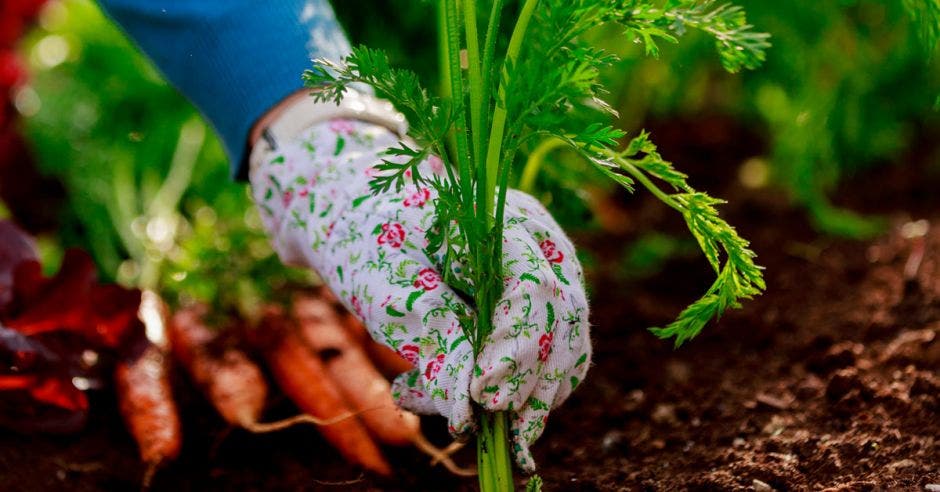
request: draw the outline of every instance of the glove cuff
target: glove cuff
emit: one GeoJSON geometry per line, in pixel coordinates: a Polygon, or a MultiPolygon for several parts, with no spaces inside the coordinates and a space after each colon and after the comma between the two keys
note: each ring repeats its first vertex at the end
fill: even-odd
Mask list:
{"type": "Polygon", "coordinates": [[[253,173],[263,161],[263,157],[291,140],[305,130],[317,124],[336,119],[348,119],[362,121],[382,126],[397,134],[399,138],[405,138],[408,128],[405,116],[396,110],[391,103],[362,92],[349,90],[339,104],[328,102],[317,102],[311,97],[301,98],[287,106],[270,125],[262,130],[262,139],[252,149],[250,159],[250,171],[253,173]]]}

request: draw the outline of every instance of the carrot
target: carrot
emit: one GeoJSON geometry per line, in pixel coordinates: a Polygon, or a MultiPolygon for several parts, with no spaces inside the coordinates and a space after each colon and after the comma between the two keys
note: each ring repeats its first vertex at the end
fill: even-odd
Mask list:
{"type": "Polygon", "coordinates": [[[302,340],[319,353],[323,359],[326,371],[339,388],[340,393],[353,409],[362,412],[360,417],[370,432],[382,443],[395,446],[413,445],[433,458],[435,462],[441,462],[453,473],[472,476],[475,472],[458,468],[445,453],[426,440],[421,430],[419,416],[396,407],[392,397],[390,384],[374,367],[359,344],[352,339],[329,304],[320,299],[309,297],[298,297],[294,303],[294,315],[300,325],[302,340]]]}
{"type": "Polygon", "coordinates": [[[303,411],[319,419],[339,419],[334,424],[317,429],[346,459],[380,475],[391,475],[391,468],[367,430],[357,418],[347,418],[351,413],[338,389],[329,376],[319,356],[307,346],[297,334],[295,325],[276,308],[269,308],[262,321],[263,329],[275,335],[274,342],[265,347],[263,351],[272,374],[285,394],[303,411]]]}
{"type": "Polygon", "coordinates": [[[336,308],[341,311],[345,311],[345,310],[340,299],[333,290],[326,286],[321,286],[317,291],[318,296],[328,303],[336,308]]]}
{"type": "Polygon", "coordinates": [[[232,347],[213,352],[211,345],[219,338],[201,321],[206,309],[199,307],[181,310],[175,314],[170,324],[169,335],[173,352],[176,358],[187,371],[196,385],[201,389],[225,421],[233,425],[250,429],[260,418],[267,397],[268,387],[260,368],[241,351],[232,347]]]}
{"type": "Polygon", "coordinates": [[[130,347],[128,354],[117,362],[114,375],[116,390],[120,411],[131,434],[138,443],[141,459],[147,466],[143,481],[143,487],[148,488],[154,474],[161,465],[178,457],[181,447],[181,426],[169,379],[168,363],[166,351],[160,344],[166,313],[158,296],[154,292],[144,291],[138,315],[143,322],[147,336],[152,338],[156,343],[142,335],[130,347]]]}
{"type": "Polygon", "coordinates": [[[138,444],[142,461],[149,466],[143,484],[148,485],[155,470],[164,463],[178,457],[181,446],[181,432],[179,419],[169,382],[165,355],[161,349],[152,343],[142,343],[135,358],[118,361],[115,371],[115,380],[120,409],[129,430],[138,444]]]}

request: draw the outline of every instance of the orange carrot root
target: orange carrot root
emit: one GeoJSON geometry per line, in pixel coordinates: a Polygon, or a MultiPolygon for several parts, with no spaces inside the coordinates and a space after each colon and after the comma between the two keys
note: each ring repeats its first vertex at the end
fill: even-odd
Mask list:
{"type": "Polygon", "coordinates": [[[149,491],[152,485],[153,480],[157,472],[163,464],[163,462],[148,463],[141,480],[141,490],[144,492],[149,491]]]}
{"type": "Polygon", "coordinates": [[[261,370],[244,352],[233,347],[218,347],[219,335],[204,324],[203,319],[206,309],[203,305],[177,311],[169,325],[169,339],[176,358],[226,422],[237,427],[259,421],[267,398],[268,388],[261,370]]]}
{"type": "Polygon", "coordinates": [[[156,471],[163,463],[175,459],[179,454],[181,446],[181,436],[180,423],[175,404],[172,397],[164,355],[158,347],[148,343],[138,357],[131,360],[123,360],[118,363],[115,372],[115,383],[120,409],[129,431],[138,444],[142,461],[148,465],[143,484],[147,487],[156,471]]]}
{"type": "Polygon", "coordinates": [[[375,341],[370,338],[363,346],[369,358],[381,372],[386,377],[393,378],[399,375],[410,371],[414,369],[413,365],[390,348],[375,341]]]}
{"type": "Polygon", "coordinates": [[[141,481],[144,488],[149,487],[155,473],[163,464],[178,457],[181,449],[181,425],[169,378],[169,367],[166,349],[166,308],[159,296],[151,291],[143,291],[138,316],[144,329],[137,339],[130,345],[116,365],[114,375],[115,389],[120,411],[130,433],[138,444],[141,459],[148,466],[141,481]]]}
{"type": "Polygon", "coordinates": [[[362,412],[350,412],[327,420],[304,414],[273,422],[263,423],[259,421],[267,394],[267,386],[259,368],[240,350],[230,347],[221,352],[212,346],[219,341],[219,335],[208,328],[203,321],[206,309],[203,305],[180,310],[173,318],[169,332],[174,354],[220,414],[229,424],[243,428],[254,433],[267,433],[279,431],[300,424],[331,425],[356,416],[362,412]]]}
{"type": "Polygon", "coordinates": [[[414,368],[411,364],[392,349],[373,340],[362,322],[349,312],[343,312],[339,318],[341,326],[345,329],[348,336],[362,347],[368,357],[384,376],[393,378],[414,368]]]}
{"type": "MultiPolygon", "coordinates": [[[[466,442],[454,441],[446,447],[441,450],[441,453],[445,456],[449,457],[451,456],[466,446],[466,442]]],[[[440,463],[436,458],[431,461],[432,467],[440,463]]]]}
{"type": "Polygon", "coordinates": [[[448,452],[456,443],[453,443],[443,450],[430,443],[423,434],[419,433],[414,438],[413,443],[416,448],[432,458],[431,463],[432,466],[439,464],[443,465],[446,469],[456,476],[467,477],[472,477],[477,475],[477,471],[475,467],[465,468],[459,466],[451,459],[450,455],[463,447],[462,442],[459,447],[448,452]]]}
{"type": "Polygon", "coordinates": [[[310,424],[318,426],[328,426],[336,424],[352,418],[356,418],[361,414],[378,408],[366,409],[356,412],[351,412],[328,419],[320,419],[308,414],[301,414],[277,421],[264,423],[258,422],[243,422],[239,425],[253,433],[267,433],[279,431],[296,425],[305,424],[310,424]]]}
{"type": "Polygon", "coordinates": [[[381,410],[370,411],[377,405],[366,405],[352,413],[316,352],[311,350],[296,332],[296,326],[276,308],[270,308],[264,317],[264,329],[277,335],[277,340],[264,350],[271,372],[283,391],[301,410],[318,419],[326,420],[341,419],[331,425],[318,427],[319,432],[348,460],[376,473],[387,476],[392,474],[391,468],[361,421],[357,418],[349,418],[351,414],[362,413],[364,409],[370,409],[365,416],[381,410]]]}

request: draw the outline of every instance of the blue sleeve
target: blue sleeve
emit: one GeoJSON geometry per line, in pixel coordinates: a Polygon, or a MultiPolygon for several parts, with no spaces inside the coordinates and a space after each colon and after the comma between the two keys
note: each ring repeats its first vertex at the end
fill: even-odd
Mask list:
{"type": "Polygon", "coordinates": [[[99,0],[102,7],[155,63],[168,80],[193,102],[216,130],[222,141],[232,165],[233,176],[244,177],[250,128],[256,120],[283,98],[303,87],[300,74],[311,66],[311,59],[321,57],[337,59],[349,53],[350,46],[327,0],[99,0]]]}

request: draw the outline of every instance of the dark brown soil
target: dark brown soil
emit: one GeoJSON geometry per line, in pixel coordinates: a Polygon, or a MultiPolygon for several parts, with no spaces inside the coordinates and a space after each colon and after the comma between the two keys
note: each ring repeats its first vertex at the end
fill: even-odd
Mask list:
{"type": "MultiPolygon", "coordinates": [[[[607,283],[595,297],[598,319],[625,321],[599,325],[594,332],[598,351],[590,390],[582,392],[565,408],[565,416],[554,421],[539,454],[548,482],[566,490],[770,490],[765,485],[777,490],[924,490],[924,485],[940,482],[940,276],[940,229],[935,226],[925,243],[927,255],[914,279],[907,282],[902,274],[915,244],[894,227],[890,236],[869,244],[818,241],[803,242],[787,237],[759,237],[760,252],[775,244],[779,252],[763,255],[768,268],[768,293],[742,311],[730,314],[700,338],[677,351],[649,339],[639,328],[661,322],[679,307],[668,294],[676,286],[663,283],[662,290],[625,291],[607,283]]],[[[676,266],[670,269],[675,276],[695,266],[676,266]]]]}
{"type": "MultiPolygon", "coordinates": [[[[629,237],[580,236],[578,242],[597,252],[592,273],[595,364],[586,382],[554,416],[535,450],[547,490],[921,490],[940,481],[940,197],[940,181],[926,166],[887,166],[845,185],[846,204],[862,210],[887,214],[893,224],[886,235],[869,243],[819,238],[782,197],[764,190],[750,191],[714,182],[708,149],[726,148],[740,142],[717,141],[672,155],[710,190],[732,199],[729,218],[753,244],[767,270],[768,291],[764,296],[729,314],[679,351],[643,330],[667,321],[709,284],[709,273],[699,257],[672,260],[663,272],[646,280],[624,283],[612,267],[629,237]],[[930,226],[919,265],[910,260],[919,240],[905,237],[904,224],[927,218],[930,226]]],[[[177,388],[184,414],[185,443],[183,456],[158,474],[152,490],[472,490],[476,484],[427,467],[426,460],[412,450],[388,450],[401,475],[392,481],[364,475],[341,460],[311,428],[300,428],[261,437],[227,429],[181,377],[177,388]]],[[[53,437],[0,434],[0,490],[138,490],[141,471],[133,444],[120,423],[112,397],[106,391],[95,397],[90,425],[81,435],[53,437]]],[[[650,201],[643,199],[630,205],[644,224],[678,232],[682,227],[650,201]]],[[[424,421],[433,441],[447,442],[440,418],[424,421]]],[[[284,401],[276,402],[271,419],[294,412],[284,401]]],[[[721,156],[727,162],[741,162],[751,151],[745,148],[740,155],[721,156]]],[[[474,453],[465,449],[459,459],[469,464],[474,453]]]]}

